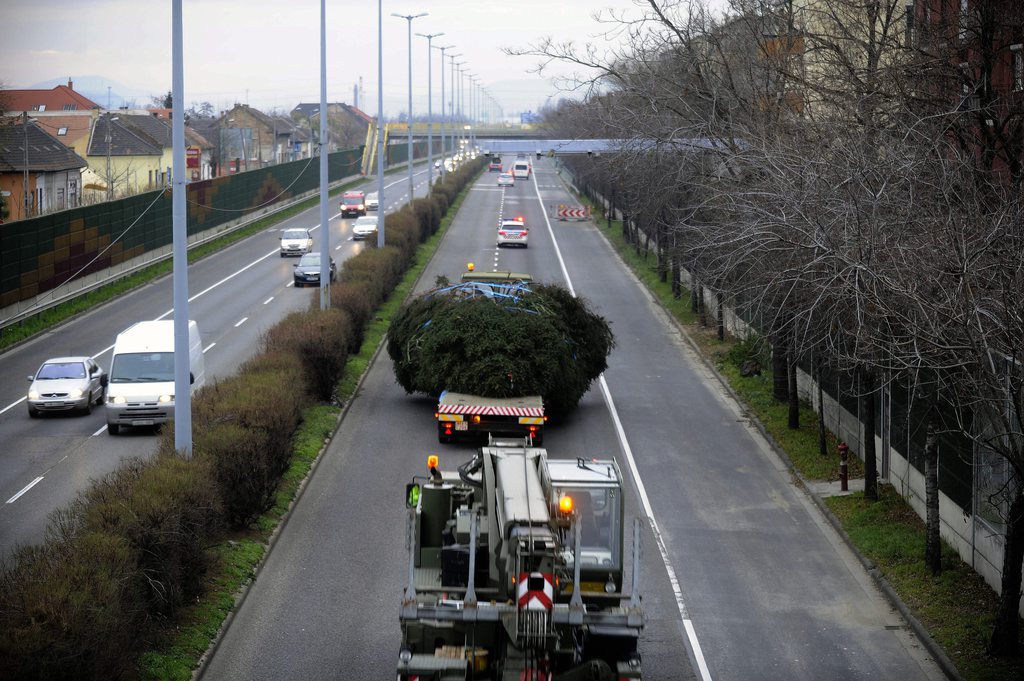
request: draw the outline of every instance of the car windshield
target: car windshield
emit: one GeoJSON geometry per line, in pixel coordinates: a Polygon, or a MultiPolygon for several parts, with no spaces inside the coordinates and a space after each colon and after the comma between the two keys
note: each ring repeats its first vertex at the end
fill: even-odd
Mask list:
{"type": "Polygon", "coordinates": [[[83,363],[79,362],[68,362],[66,363],[49,363],[42,365],[35,379],[53,379],[51,380],[85,378],[86,375],[83,363]]]}
{"type": "Polygon", "coordinates": [[[580,526],[582,566],[585,568],[598,566],[605,567],[618,567],[620,551],[619,542],[619,501],[616,490],[608,488],[587,488],[583,489],[565,489],[561,492],[573,497],[576,519],[580,526]]]}
{"type": "Polygon", "coordinates": [[[343,203],[347,205],[359,205],[362,203],[362,199],[359,197],[343,197],[343,203]]]}
{"type": "Polygon", "coordinates": [[[368,216],[357,218],[355,225],[370,225],[375,226],[378,224],[378,220],[376,217],[368,216]]]}
{"type": "Polygon", "coordinates": [[[285,230],[282,235],[281,239],[300,240],[304,240],[309,237],[308,233],[304,230],[285,230]]]}
{"type": "Polygon", "coordinates": [[[143,382],[162,382],[174,380],[174,352],[157,352],[155,353],[123,353],[115,355],[111,369],[109,382],[116,383],[143,382]]]}
{"type": "Polygon", "coordinates": [[[320,258],[318,253],[313,254],[307,254],[302,256],[299,261],[298,266],[318,266],[320,263],[320,258]]]}

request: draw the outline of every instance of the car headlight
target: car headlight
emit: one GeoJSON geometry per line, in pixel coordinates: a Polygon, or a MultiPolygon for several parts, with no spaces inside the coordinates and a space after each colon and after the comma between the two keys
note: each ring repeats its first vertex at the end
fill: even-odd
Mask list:
{"type": "Polygon", "coordinates": [[[174,401],[174,395],[164,395],[158,396],[158,403],[169,403],[174,401]]]}
{"type": "Polygon", "coordinates": [[[73,389],[69,390],[69,397],[72,399],[76,399],[80,398],[84,394],[82,389],[78,388],[73,389]]]}
{"type": "Polygon", "coordinates": [[[126,404],[126,398],[122,396],[108,396],[108,402],[114,404],[126,404]]]}
{"type": "Polygon", "coordinates": [[[34,390],[30,390],[28,393],[28,399],[31,400],[37,400],[39,399],[39,395],[38,391],[34,390]]]}

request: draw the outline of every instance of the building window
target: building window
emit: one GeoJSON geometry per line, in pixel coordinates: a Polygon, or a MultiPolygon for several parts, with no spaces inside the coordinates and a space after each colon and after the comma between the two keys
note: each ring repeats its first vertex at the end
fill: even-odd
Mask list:
{"type": "Polygon", "coordinates": [[[1016,91],[1024,90],[1024,49],[1024,45],[1018,43],[1010,46],[1012,52],[1013,66],[1013,89],[1016,91]]]}
{"type": "Polygon", "coordinates": [[[32,108],[33,112],[34,111],[44,112],[46,110],[46,106],[45,104],[41,104],[39,105],[34,105],[32,108]]]}
{"type": "Polygon", "coordinates": [[[74,104],[64,104],[63,106],[63,110],[68,111],[70,111],[77,110],[77,106],[74,104]]]}
{"type": "Polygon", "coordinates": [[[59,127],[57,133],[58,136],[65,136],[67,133],[68,128],[66,127],[59,127]]]}

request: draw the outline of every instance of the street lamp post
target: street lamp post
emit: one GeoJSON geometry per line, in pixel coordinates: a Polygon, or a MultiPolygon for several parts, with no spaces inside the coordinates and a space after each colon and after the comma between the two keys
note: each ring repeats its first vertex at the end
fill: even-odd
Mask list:
{"type": "Polygon", "coordinates": [[[432,38],[444,35],[441,31],[440,33],[428,34],[417,33],[416,35],[428,39],[428,188],[432,187],[433,181],[432,137],[433,122],[432,113],[432,38]]]}
{"type": "Polygon", "coordinates": [[[414,19],[426,16],[429,13],[422,13],[415,15],[403,15],[392,12],[392,16],[407,20],[408,30],[408,147],[408,158],[407,158],[409,182],[409,202],[413,202],[414,196],[413,148],[412,133],[412,124],[413,120],[412,111],[412,68],[411,39],[412,35],[411,26],[414,19]]]}
{"type": "Polygon", "coordinates": [[[377,169],[378,191],[378,223],[377,248],[383,248],[385,243],[385,219],[386,215],[385,206],[384,164],[383,95],[383,75],[382,34],[383,18],[382,9],[382,0],[378,0],[378,99],[377,122],[377,169]]]}
{"type": "Polygon", "coordinates": [[[446,165],[444,161],[446,152],[445,143],[445,82],[444,75],[445,71],[444,64],[445,51],[455,46],[449,45],[445,46],[434,47],[434,49],[439,49],[442,55],[441,60],[441,117],[440,121],[441,143],[441,159],[440,174],[442,179],[446,171],[446,165]]]}
{"type": "Polygon", "coordinates": [[[469,62],[461,62],[456,64],[459,75],[457,95],[457,100],[458,112],[457,116],[459,133],[459,150],[461,151],[465,144],[463,95],[464,89],[464,79],[465,71],[463,67],[467,66],[469,62]]]}
{"type": "Polygon", "coordinates": [[[456,64],[455,59],[464,55],[456,53],[448,55],[451,61],[451,99],[449,103],[449,117],[448,122],[449,130],[449,134],[451,138],[451,150],[453,162],[453,168],[455,163],[454,158],[457,147],[455,132],[455,94],[456,90],[455,81],[455,68],[456,64]]]}

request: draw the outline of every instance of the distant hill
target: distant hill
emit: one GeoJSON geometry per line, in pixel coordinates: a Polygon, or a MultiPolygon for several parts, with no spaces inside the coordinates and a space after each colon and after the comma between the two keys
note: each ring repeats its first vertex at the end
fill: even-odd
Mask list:
{"type": "MultiPolygon", "coordinates": [[[[128,86],[108,78],[95,75],[74,75],[70,77],[75,91],[92,100],[104,108],[108,108],[108,87],[110,87],[109,108],[117,109],[126,106],[130,108],[140,108],[150,104],[151,95],[146,91],[128,86]]],[[[61,77],[25,86],[26,89],[51,89],[59,85],[67,85],[69,77],[61,77]]]]}

